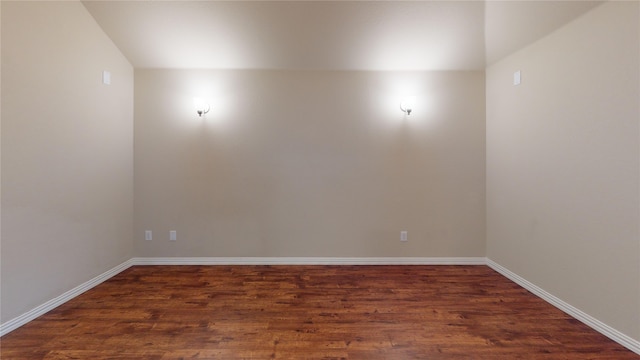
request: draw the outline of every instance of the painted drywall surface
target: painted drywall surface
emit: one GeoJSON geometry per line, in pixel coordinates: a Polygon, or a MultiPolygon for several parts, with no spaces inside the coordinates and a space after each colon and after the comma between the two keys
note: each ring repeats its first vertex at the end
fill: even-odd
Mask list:
{"type": "MultiPolygon", "coordinates": [[[[2,85],[1,87],[2,82],[1,77],[2,72],[0,67],[0,204],[2,203],[2,180],[2,140],[1,132],[2,126],[2,110],[1,112],[2,104],[2,85]]],[[[2,57],[2,48],[1,44],[2,34],[2,7],[0,3],[0,62],[2,57]]],[[[1,238],[2,234],[2,230],[1,226],[2,222],[2,206],[0,205],[0,259],[1,261],[2,247],[2,242],[1,238]]],[[[0,265],[0,307],[2,306],[1,302],[2,296],[2,270],[0,265]]],[[[0,316],[0,322],[2,321],[0,316]]]]}
{"type": "Polygon", "coordinates": [[[635,339],[640,340],[640,311],[639,168],[639,37],[638,2],[612,2],[601,6],[532,45],[487,68],[487,256],[547,291],[635,339]],[[521,70],[522,85],[513,86],[513,72],[521,70]]]}
{"type": "Polygon", "coordinates": [[[333,257],[408,256],[484,256],[485,238],[485,131],[484,72],[373,72],[210,70],[135,70],[135,256],[329,256],[333,257]],[[191,99],[197,95],[211,102],[211,110],[203,119],[197,116],[191,99]],[[417,106],[408,118],[398,108],[404,95],[416,95],[417,106]],[[400,243],[401,230],[408,231],[409,242],[400,243]],[[153,241],[145,241],[144,230],[153,230],[153,241]],[[177,242],[169,241],[169,230],[177,230],[177,242]]]}
{"type": "Polygon", "coordinates": [[[484,1],[484,35],[486,59],[487,66],[539,39],[549,34],[565,24],[597,6],[605,1],[589,1],[585,0],[575,1],[563,1],[559,0],[547,1],[524,1],[484,1]]]}
{"type": "Polygon", "coordinates": [[[317,70],[474,70],[484,69],[484,50],[483,35],[484,7],[481,1],[139,1],[88,1],[83,2],[101,26],[118,45],[136,68],[280,69],[317,70]]]}
{"type": "Polygon", "coordinates": [[[2,322],[7,321],[132,258],[133,183],[133,69],[79,2],[10,2],[2,1],[2,252],[1,256],[2,290],[2,322]],[[112,85],[102,85],[102,70],[109,70],[112,75],[112,85]]]}

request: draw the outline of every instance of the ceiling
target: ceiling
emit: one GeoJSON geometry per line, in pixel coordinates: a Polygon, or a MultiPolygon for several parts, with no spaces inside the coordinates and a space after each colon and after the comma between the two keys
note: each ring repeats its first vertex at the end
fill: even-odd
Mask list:
{"type": "Polygon", "coordinates": [[[479,70],[542,37],[598,5],[600,1],[188,1],[83,1],[84,5],[135,68],[289,69],[312,70],[479,70]]]}

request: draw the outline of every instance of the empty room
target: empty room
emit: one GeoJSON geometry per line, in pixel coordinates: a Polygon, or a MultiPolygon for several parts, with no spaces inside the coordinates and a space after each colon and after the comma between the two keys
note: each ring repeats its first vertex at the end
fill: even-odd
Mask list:
{"type": "Polygon", "coordinates": [[[0,6],[1,68],[0,359],[640,359],[640,1],[1,1],[0,6]]]}

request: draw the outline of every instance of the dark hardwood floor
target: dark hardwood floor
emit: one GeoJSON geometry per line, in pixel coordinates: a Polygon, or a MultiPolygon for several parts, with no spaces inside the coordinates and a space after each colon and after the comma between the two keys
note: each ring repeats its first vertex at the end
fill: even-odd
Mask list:
{"type": "Polygon", "coordinates": [[[640,359],[637,355],[572,318],[485,266],[136,266],[1,338],[1,359],[341,359],[609,359],[613,360],[640,359]]]}

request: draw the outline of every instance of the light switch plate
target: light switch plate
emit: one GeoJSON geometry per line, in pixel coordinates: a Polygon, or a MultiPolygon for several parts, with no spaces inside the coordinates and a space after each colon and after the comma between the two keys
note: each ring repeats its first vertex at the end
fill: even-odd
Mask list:
{"type": "Polygon", "coordinates": [[[102,80],[103,84],[108,85],[112,84],[111,83],[111,74],[110,72],[105,70],[102,75],[102,80]]]}

